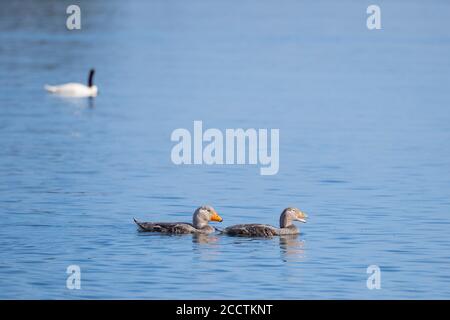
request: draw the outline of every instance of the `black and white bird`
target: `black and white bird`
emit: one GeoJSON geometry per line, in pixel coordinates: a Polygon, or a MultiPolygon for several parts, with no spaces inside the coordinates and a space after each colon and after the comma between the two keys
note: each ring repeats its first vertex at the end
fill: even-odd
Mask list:
{"type": "Polygon", "coordinates": [[[95,69],[90,69],[88,79],[88,84],[86,85],[79,83],[68,83],[60,85],[45,85],[44,89],[45,88],[48,92],[68,97],[93,97],[97,96],[98,90],[97,86],[93,84],[93,78],[95,73],[95,69]]]}

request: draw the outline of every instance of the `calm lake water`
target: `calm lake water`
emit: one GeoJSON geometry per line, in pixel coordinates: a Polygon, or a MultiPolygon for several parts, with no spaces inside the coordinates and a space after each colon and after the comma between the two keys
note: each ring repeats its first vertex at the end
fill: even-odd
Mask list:
{"type": "Polygon", "coordinates": [[[382,30],[368,31],[366,24],[368,1],[285,1],[202,1],[78,1],[82,11],[82,31],[66,30],[66,1],[1,2],[0,17],[0,298],[72,299],[77,298],[194,298],[209,299],[247,298],[301,299],[334,298],[386,299],[397,298],[450,298],[450,3],[443,1],[378,2],[382,11],[382,30]],[[177,166],[172,163],[170,134],[177,128],[193,129],[193,120],[202,120],[204,128],[280,128],[280,170],[276,176],[260,176],[258,166],[177,166]],[[254,239],[223,237],[166,236],[138,233],[132,217],[144,220],[191,221],[192,212],[201,204],[212,204],[225,220],[220,226],[248,222],[277,223],[282,208],[295,205],[310,215],[299,237],[292,239],[254,239]],[[95,78],[100,94],[96,99],[67,99],[46,94],[42,85],[85,80],[90,67],[97,69],[95,78]],[[66,289],[66,267],[77,264],[81,269],[81,290],[66,289]],[[369,290],[366,285],[368,265],[381,267],[381,290],[369,290]]]}

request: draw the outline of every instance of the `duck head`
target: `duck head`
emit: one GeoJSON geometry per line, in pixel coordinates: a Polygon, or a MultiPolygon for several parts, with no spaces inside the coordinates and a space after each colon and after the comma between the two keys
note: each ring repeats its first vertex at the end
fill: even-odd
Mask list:
{"type": "Polygon", "coordinates": [[[210,206],[206,205],[205,205],[196,209],[193,216],[193,224],[195,228],[199,229],[206,226],[211,221],[222,222],[223,220],[215,210],[215,209],[210,206]]]}
{"type": "Polygon", "coordinates": [[[306,223],[306,219],[308,216],[297,208],[291,207],[287,207],[289,208],[284,209],[280,217],[280,228],[285,228],[291,226],[293,223],[293,221],[298,221],[304,223],[306,223]]]}

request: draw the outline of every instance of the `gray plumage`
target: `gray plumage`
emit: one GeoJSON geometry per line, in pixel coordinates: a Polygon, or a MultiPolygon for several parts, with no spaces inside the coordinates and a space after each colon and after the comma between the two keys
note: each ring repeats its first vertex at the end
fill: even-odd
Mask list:
{"type": "Polygon", "coordinates": [[[140,227],[140,231],[149,232],[158,232],[163,233],[180,234],[194,233],[197,231],[191,223],[176,222],[172,223],[160,222],[139,222],[134,219],[134,222],[140,227]]]}
{"type": "Polygon", "coordinates": [[[279,230],[271,225],[257,224],[238,224],[225,228],[222,232],[229,235],[234,236],[245,236],[266,237],[271,237],[279,235],[279,230]]]}

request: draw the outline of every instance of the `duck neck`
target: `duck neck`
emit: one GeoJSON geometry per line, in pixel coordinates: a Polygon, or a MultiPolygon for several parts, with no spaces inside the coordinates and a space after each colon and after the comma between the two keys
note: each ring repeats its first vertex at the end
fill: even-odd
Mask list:
{"type": "Polygon", "coordinates": [[[287,228],[293,226],[295,227],[292,220],[286,213],[287,212],[283,212],[280,217],[280,228],[287,228]]]}
{"type": "Polygon", "coordinates": [[[196,229],[200,229],[204,228],[208,226],[208,223],[206,219],[199,213],[195,213],[193,219],[193,225],[196,229]]]}

